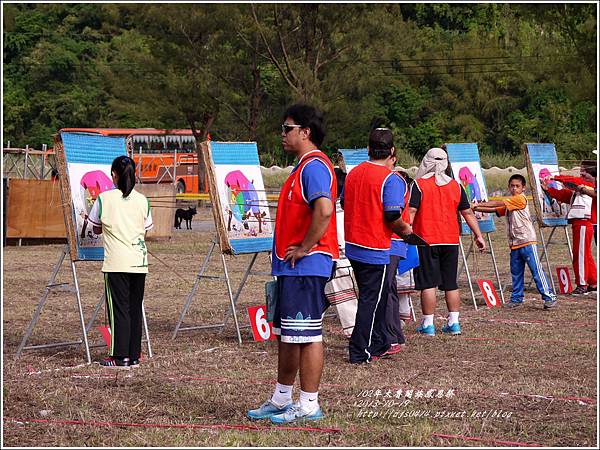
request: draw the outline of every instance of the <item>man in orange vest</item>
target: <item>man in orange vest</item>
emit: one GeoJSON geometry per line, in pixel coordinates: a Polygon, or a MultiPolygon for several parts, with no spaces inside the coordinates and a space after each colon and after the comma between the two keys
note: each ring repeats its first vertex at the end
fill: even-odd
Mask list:
{"type": "Polygon", "coordinates": [[[402,235],[411,234],[410,226],[402,220],[401,213],[404,206],[404,196],[405,184],[391,169],[391,162],[395,156],[392,132],[386,128],[376,128],[370,133],[368,150],[369,160],[358,165],[347,175],[343,194],[345,246],[345,253],[352,265],[359,289],[359,298],[355,324],[349,344],[349,359],[352,364],[368,363],[398,351],[391,348],[393,343],[398,343],[398,337],[391,334],[385,320],[389,288],[387,273],[390,256],[392,232],[402,235]]]}
{"type": "Polygon", "coordinates": [[[284,149],[296,157],[298,162],[281,189],[277,211],[272,259],[272,275],[277,276],[278,302],[274,310],[273,333],[279,335],[278,350],[278,378],[274,393],[271,398],[258,408],[247,412],[250,419],[270,419],[273,423],[280,424],[303,420],[319,420],[324,416],[318,403],[318,390],[324,363],[322,336],[322,317],[328,305],[324,291],[325,285],[333,270],[333,259],[339,259],[335,214],[336,187],[337,183],[333,166],[327,156],[318,149],[324,139],[323,118],[319,111],[309,105],[297,104],[292,106],[285,112],[281,136],[284,149]],[[300,375],[300,399],[296,404],[292,400],[292,390],[298,371],[300,375]]]}
{"type": "Polygon", "coordinates": [[[444,291],[448,312],[448,323],[442,328],[442,332],[454,335],[462,334],[459,319],[460,295],[457,283],[457,274],[460,230],[457,212],[461,214],[474,234],[476,245],[482,252],[486,246],[477,222],[464,189],[446,173],[448,166],[447,152],[440,148],[433,148],[428,151],[416,173],[415,180],[411,188],[409,203],[409,214],[414,233],[422,238],[428,245],[419,247],[419,265],[415,270],[415,288],[421,291],[421,302],[423,321],[416,332],[429,336],[436,335],[433,320],[436,304],[436,288],[444,291]]]}

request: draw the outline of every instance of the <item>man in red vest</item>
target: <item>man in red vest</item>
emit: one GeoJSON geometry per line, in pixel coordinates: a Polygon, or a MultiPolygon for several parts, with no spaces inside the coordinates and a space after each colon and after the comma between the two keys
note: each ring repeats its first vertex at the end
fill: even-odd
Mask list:
{"type": "Polygon", "coordinates": [[[460,295],[457,283],[457,274],[460,230],[457,212],[461,214],[475,235],[475,242],[480,251],[485,250],[485,244],[475,216],[471,209],[465,190],[447,174],[448,160],[446,152],[440,148],[432,148],[426,154],[416,174],[415,181],[412,185],[409,202],[409,212],[414,233],[422,238],[428,245],[419,247],[419,265],[415,270],[415,288],[421,291],[421,304],[424,322],[416,329],[418,333],[430,336],[436,335],[433,320],[436,304],[436,287],[443,291],[449,313],[448,323],[442,328],[442,332],[454,335],[461,334],[459,319],[460,295]]]}
{"type": "Polygon", "coordinates": [[[250,419],[270,419],[273,423],[280,424],[298,421],[322,419],[323,415],[318,403],[318,389],[323,368],[322,317],[328,305],[324,291],[325,285],[333,270],[333,259],[339,259],[334,203],[337,195],[336,190],[337,183],[333,166],[327,156],[318,149],[324,139],[323,118],[319,111],[309,105],[297,104],[292,106],[285,112],[281,136],[284,149],[294,155],[299,160],[281,189],[278,203],[272,259],[272,275],[277,276],[278,302],[274,312],[273,333],[279,335],[278,350],[278,378],[274,393],[271,398],[258,408],[247,412],[250,419]],[[292,390],[298,371],[300,375],[300,399],[296,404],[292,400],[292,390]]]}
{"type": "Polygon", "coordinates": [[[401,213],[404,206],[404,197],[405,183],[390,169],[395,154],[392,132],[386,128],[376,128],[370,133],[368,150],[369,160],[358,165],[347,175],[343,194],[345,246],[345,253],[352,265],[359,289],[359,298],[354,329],[349,344],[349,358],[351,363],[368,363],[374,361],[387,354],[395,353],[392,348],[392,343],[398,343],[398,337],[392,334],[385,321],[389,288],[387,273],[390,256],[392,232],[402,235],[410,234],[410,226],[402,220],[401,213]]]}

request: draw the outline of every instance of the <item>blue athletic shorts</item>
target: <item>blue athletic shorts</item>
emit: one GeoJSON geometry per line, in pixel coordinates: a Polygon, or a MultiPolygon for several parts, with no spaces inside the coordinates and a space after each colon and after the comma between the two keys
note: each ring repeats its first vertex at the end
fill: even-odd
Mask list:
{"type": "Polygon", "coordinates": [[[279,300],[274,310],[273,333],[281,336],[281,341],[285,343],[309,343],[322,341],[322,316],[329,305],[324,292],[325,285],[327,281],[327,277],[311,276],[277,276],[279,300]]]}

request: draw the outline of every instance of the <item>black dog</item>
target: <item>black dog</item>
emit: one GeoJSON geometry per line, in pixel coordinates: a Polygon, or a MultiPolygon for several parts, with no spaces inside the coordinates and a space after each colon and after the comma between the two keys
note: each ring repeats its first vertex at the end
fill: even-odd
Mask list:
{"type": "Polygon", "coordinates": [[[193,216],[197,214],[197,211],[195,207],[190,207],[186,210],[182,209],[176,209],[175,220],[175,228],[181,229],[181,223],[184,218],[186,222],[186,229],[192,230],[191,224],[193,216]]]}

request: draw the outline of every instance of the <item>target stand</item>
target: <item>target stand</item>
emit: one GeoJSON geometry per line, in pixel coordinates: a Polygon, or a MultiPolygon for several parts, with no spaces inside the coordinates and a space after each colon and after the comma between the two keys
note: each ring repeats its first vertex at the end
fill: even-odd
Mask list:
{"type": "MultiPolygon", "coordinates": [[[[547,241],[545,238],[543,229],[548,227],[542,227],[540,221],[537,221],[539,234],[541,239],[542,247],[540,258],[544,258],[547,267],[548,273],[554,294],[557,292],[549,260],[548,254],[549,246],[552,245],[566,245],[564,243],[552,241],[555,232],[557,228],[562,228],[564,232],[566,240],[566,244],[569,250],[569,254],[572,262],[573,252],[571,243],[567,228],[567,226],[560,225],[552,226],[547,241]]],[[[527,286],[529,289],[533,282],[532,278],[527,286]]]]}
{"type": "MultiPolygon", "coordinates": [[[[19,358],[24,350],[58,347],[83,344],[87,363],[91,363],[90,348],[87,336],[104,302],[104,295],[102,295],[89,322],[85,324],[76,266],[75,262],[88,261],[102,261],[104,257],[103,247],[99,245],[90,245],[84,232],[87,221],[81,229],[82,198],[79,192],[86,176],[90,174],[104,174],[104,178],[110,180],[110,165],[116,156],[126,155],[125,139],[77,132],[67,132],[62,130],[53,138],[60,183],[60,193],[67,238],[67,242],[61,251],[45,289],[34,311],[33,316],[17,349],[16,358],[19,358]],[[33,345],[27,345],[51,292],[61,291],[75,294],[79,320],[81,329],[81,340],[33,345]],[[56,279],[67,255],[70,260],[72,283],[58,283],[56,279]]],[[[149,357],[152,354],[145,312],[142,308],[144,327],[149,357]]]]}
{"type": "MultiPolygon", "coordinates": [[[[468,265],[468,259],[472,254],[475,258],[475,248],[473,239],[471,239],[470,245],[468,250],[465,254],[461,236],[460,241],[460,247],[462,259],[462,265],[457,273],[457,280],[461,275],[463,271],[465,271],[471,294],[473,303],[475,310],[479,310],[476,301],[476,297],[471,276],[468,265]]],[[[491,257],[498,286],[500,293],[502,304],[505,304],[504,294],[501,279],[500,277],[490,232],[485,232],[490,251],[491,257]]]]}
{"type": "MultiPolygon", "coordinates": [[[[270,272],[260,272],[252,270],[260,253],[267,254],[270,258],[270,252],[257,252],[253,253],[243,275],[235,294],[233,294],[231,281],[228,268],[227,261],[219,243],[218,238],[214,238],[206,255],[197,273],[194,285],[187,296],[174,330],[172,336],[173,341],[176,338],[179,332],[203,329],[213,329],[217,328],[223,333],[230,317],[233,317],[238,343],[242,343],[240,327],[237,311],[237,303],[243,289],[250,275],[257,276],[271,276],[270,272]],[[212,324],[207,324],[192,326],[182,326],[184,320],[197,293],[200,286],[201,282],[207,280],[222,280],[225,284],[229,300],[229,308],[225,311],[222,323],[212,324]],[[219,247],[220,258],[223,271],[223,275],[210,275],[206,273],[217,246],[219,247]]],[[[242,327],[250,326],[246,325],[242,327]]]]}

